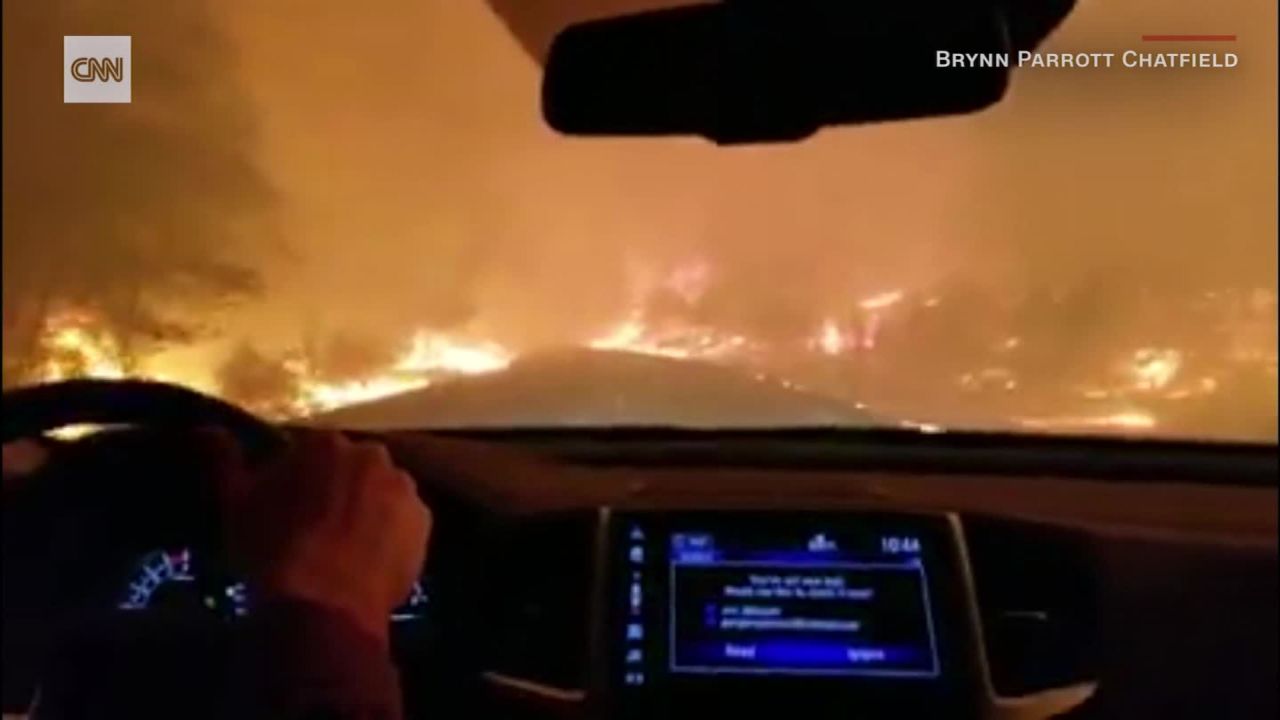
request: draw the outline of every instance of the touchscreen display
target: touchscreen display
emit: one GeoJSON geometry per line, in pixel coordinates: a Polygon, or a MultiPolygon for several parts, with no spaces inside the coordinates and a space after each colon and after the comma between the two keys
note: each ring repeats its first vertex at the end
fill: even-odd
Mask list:
{"type": "Polygon", "coordinates": [[[668,669],[672,674],[779,674],[825,676],[937,677],[939,665],[924,551],[917,535],[873,532],[836,532],[806,527],[805,531],[776,533],[681,530],[666,534],[668,669]]]}

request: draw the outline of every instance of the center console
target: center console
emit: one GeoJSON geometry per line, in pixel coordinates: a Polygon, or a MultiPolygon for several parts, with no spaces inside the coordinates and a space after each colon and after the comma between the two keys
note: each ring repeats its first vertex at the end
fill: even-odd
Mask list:
{"type": "Polygon", "coordinates": [[[780,713],[802,712],[808,717],[980,717],[983,695],[972,602],[957,526],[949,517],[871,513],[615,512],[608,525],[608,614],[601,643],[610,717],[707,717],[707,711],[734,717],[778,717],[780,713]]]}

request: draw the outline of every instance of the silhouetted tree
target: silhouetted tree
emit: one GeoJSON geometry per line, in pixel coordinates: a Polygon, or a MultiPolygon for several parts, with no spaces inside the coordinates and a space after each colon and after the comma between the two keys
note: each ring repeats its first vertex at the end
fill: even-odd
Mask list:
{"type": "Polygon", "coordinates": [[[195,321],[217,307],[257,292],[261,281],[250,258],[268,237],[266,218],[273,192],[252,161],[253,124],[234,64],[235,52],[210,15],[213,0],[162,2],[155,0],[40,0],[3,3],[3,316],[5,384],[21,381],[38,358],[38,341],[47,313],[67,305],[96,314],[129,355],[206,330],[208,324],[195,321]],[[132,34],[132,104],[63,104],[58,69],[62,63],[62,36],[69,34],[132,34]]]}

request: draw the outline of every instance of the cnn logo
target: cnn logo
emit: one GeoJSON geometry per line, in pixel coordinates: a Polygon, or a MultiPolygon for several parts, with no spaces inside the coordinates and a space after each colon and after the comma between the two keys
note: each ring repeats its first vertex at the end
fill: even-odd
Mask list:
{"type": "Polygon", "coordinates": [[[81,82],[91,82],[96,80],[122,82],[124,65],[123,57],[115,58],[79,58],[73,61],[71,68],[71,73],[74,79],[81,82]]]}
{"type": "Polygon", "coordinates": [[[64,36],[64,103],[131,103],[131,36],[64,36]]]}

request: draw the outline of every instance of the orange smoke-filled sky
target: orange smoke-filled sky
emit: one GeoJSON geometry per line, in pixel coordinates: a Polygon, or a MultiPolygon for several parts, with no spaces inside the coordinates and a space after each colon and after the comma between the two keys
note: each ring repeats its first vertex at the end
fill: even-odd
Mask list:
{"type": "MultiPolygon", "coordinates": [[[[331,0],[221,0],[208,4],[232,51],[210,88],[229,104],[217,110],[184,102],[165,103],[159,125],[231,132],[276,191],[269,218],[289,252],[266,242],[244,260],[263,274],[264,292],[224,314],[203,319],[230,341],[245,337],[271,350],[344,331],[394,343],[420,327],[470,331],[519,349],[585,341],[624,317],[640,293],[676,266],[700,263],[712,270],[704,310],[736,331],[812,333],[822,318],[877,293],[959,282],[982,283],[1000,295],[1079,287],[1276,288],[1276,5],[1255,0],[1168,3],[1155,0],[1083,1],[1044,49],[1067,51],[1144,50],[1143,32],[1234,33],[1239,41],[1202,49],[1238,52],[1241,64],[1232,70],[1021,70],[1006,101],[979,115],[825,131],[807,143],[726,149],[695,139],[582,140],[559,137],[543,125],[538,107],[540,67],[483,0],[391,0],[373,5],[331,0]],[[227,109],[234,110],[234,124],[203,121],[227,109]]],[[[128,17],[91,2],[44,14],[4,6],[26,31],[49,33],[41,52],[54,53],[57,35],[88,31],[132,33],[138,51],[138,93],[157,86],[163,70],[148,66],[149,51],[187,41],[175,26],[184,12],[143,13],[147,0],[136,0],[128,17]]],[[[69,119],[110,128],[108,108],[61,106],[41,80],[6,59],[6,78],[21,79],[32,113],[6,115],[6,145],[25,154],[6,173],[43,168],[42,153],[62,152],[37,131],[69,119]]],[[[54,199],[29,182],[24,195],[6,189],[6,202],[23,202],[24,248],[36,251],[54,223],[30,203],[54,199]]],[[[213,369],[208,347],[178,352],[175,366],[213,369]]],[[[1061,330],[1069,342],[1092,348],[1099,330],[1087,324],[1061,330]]],[[[1113,291],[1108,319],[1136,312],[1132,296],[1113,291]]],[[[1185,335],[1212,343],[1210,328],[1189,326],[1185,335]]],[[[51,165],[79,168],[90,158],[51,165]]]]}
{"type": "Polygon", "coordinates": [[[1082,3],[1047,48],[1067,50],[1138,49],[1143,31],[1237,32],[1241,67],[1232,71],[1023,71],[1007,102],[979,116],[829,131],[801,145],[723,150],[697,140],[577,140],[558,137],[541,123],[538,106],[539,69],[486,4],[476,0],[421,0],[368,4],[307,0],[221,3],[261,124],[261,164],[281,191],[280,221],[295,253],[271,267],[267,300],[248,310],[255,327],[376,328],[476,324],[515,344],[539,344],[584,334],[617,318],[638,275],[668,263],[704,257],[750,302],[770,306],[839,304],[852,295],[925,284],[953,275],[1016,285],[1075,282],[1098,270],[1124,268],[1134,276],[1218,273],[1226,280],[1275,287],[1275,4],[1248,0],[1196,3],[1119,0],[1082,3]]]}

